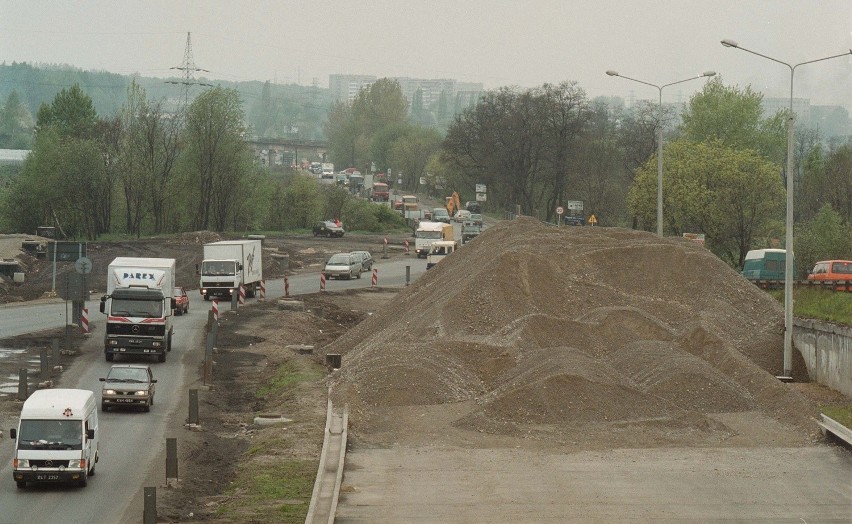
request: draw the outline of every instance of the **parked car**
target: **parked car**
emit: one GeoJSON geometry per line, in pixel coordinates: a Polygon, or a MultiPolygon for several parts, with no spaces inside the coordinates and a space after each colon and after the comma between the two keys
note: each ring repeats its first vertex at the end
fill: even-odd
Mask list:
{"type": "Polygon", "coordinates": [[[343,237],[344,231],[342,224],[340,224],[334,221],[322,221],[315,224],[312,231],[314,236],[339,237],[343,237]]]}
{"type": "Polygon", "coordinates": [[[483,225],[483,218],[481,214],[477,213],[472,213],[466,221],[468,221],[478,225],[481,226],[483,225]]]}
{"type": "Polygon", "coordinates": [[[467,201],[465,204],[464,209],[471,212],[472,213],[481,213],[481,206],[479,202],[475,201],[467,201]]]}
{"type": "Polygon", "coordinates": [[[469,211],[465,209],[459,209],[453,217],[455,221],[460,223],[466,221],[464,220],[468,220],[472,213],[469,211]]]}
{"type": "Polygon", "coordinates": [[[371,271],[373,262],[373,259],[369,251],[353,251],[352,253],[358,256],[361,263],[362,269],[364,271],[371,271]]]}
{"type": "Polygon", "coordinates": [[[156,380],[153,376],[150,366],[134,364],[116,364],[111,367],[106,377],[98,379],[103,382],[101,407],[102,411],[107,411],[111,407],[141,407],[145,412],[149,411],[154,402],[156,380]]]}
{"type": "Polygon", "coordinates": [[[437,207],[432,209],[432,221],[437,222],[451,223],[451,218],[446,208],[441,207],[437,207]]]}
{"type": "Polygon", "coordinates": [[[323,273],[327,279],[335,278],[340,279],[344,278],[348,279],[357,278],[361,278],[362,267],[360,257],[352,253],[338,253],[331,256],[324,268],[323,273]]]}
{"type": "Polygon", "coordinates": [[[189,303],[189,297],[186,291],[183,287],[174,287],[175,309],[175,315],[182,315],[188,313],[189,303]]]}

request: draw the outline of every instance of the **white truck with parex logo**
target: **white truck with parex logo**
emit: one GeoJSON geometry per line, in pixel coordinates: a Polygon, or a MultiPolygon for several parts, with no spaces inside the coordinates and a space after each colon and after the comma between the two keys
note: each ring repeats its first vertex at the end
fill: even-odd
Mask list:
{"type": "Polygon", "coordinates": [[[166,360],[166,353],[171,350],[173,327],[175,259],[153,258],[118,257],[108,266],[107,293],[100,300],[100,312],[107,314],[107,320],[104,344],[106,361],[113,361],[115,355],[156,355],[161,363],[166,360]]]}
{"type": "Polygon", "coordinates": [[[36,391],[24,402],[17,428],[10,429],[9,436],[16,441],[12,463],[12,474],[18,488],[25,488],[28,483],[73,483],[83,486],[87,485],[88,477],[94,475],[99,456],[99,430],[95,396],[92,391],[76,389],[45,389],[36,391]]]}
{"type": "Polygon", "coordinates": [[[243,286],[247,297],[254,297],[262,279],[262,244],[260,239],[244,240],[222,241],[205,244],[203,248],[203,259],[200,270],[200,292],[205,301],[213,297],[222,297],[230,300],[233,294],[238,292],[241,285],[243,286]]]}

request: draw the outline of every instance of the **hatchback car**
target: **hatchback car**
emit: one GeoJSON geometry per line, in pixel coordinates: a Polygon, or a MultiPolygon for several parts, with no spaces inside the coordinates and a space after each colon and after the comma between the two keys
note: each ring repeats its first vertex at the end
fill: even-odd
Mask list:
{"type": "Polygon", "coordinates": [[[323,273],[327,279],[336,278],[343,279],[361,278],[362,267],[361,265],[360,256],[350,253],[340,253],[332,255],[324,267],[323,273]]]}
{"type": "Polygon", "coordinates": [[[182,315],[188,313],[189,303],[189,297],[186,291],[183,287],[174,287],[175,309],[175,315],[182,315]]]}
{"type": "Polygon", "coordinates": [[[362,271],[371,271],[373,262],[373,259],[369,251],[353,251],[352,253],[358,256],[362,266],[362,271]]]}
{"type": "Polygon", "coordinates": [[[447,209],[441,207],[437,207],[432,209],[432,221],[438,222],[451,223],[451,218],[448,213],[447,209]]]}
{"type": "Polygon", "coordinates": [[[98,379],[103,382],[101,407],[102,411],[106,411],[111,407],[141,407],[145,412],[149,411],[154,402],[156,378],[154,379],[150,367],[146,365],[122,364],[116,364],[111,367],[106,377],[98,379]]]}
{"type": "Polygon", "coordinates": [[[343,237],[344,233],[343,227],[334,221],[322,221],[316,223],[313,227],[312,232],[314,236],[339,237],[343,237]]]}

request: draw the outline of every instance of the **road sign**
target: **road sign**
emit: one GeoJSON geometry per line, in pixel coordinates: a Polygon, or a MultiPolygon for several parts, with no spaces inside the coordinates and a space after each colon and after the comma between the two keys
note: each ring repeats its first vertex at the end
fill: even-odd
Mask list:
{"type": "Polygon", "coordinates": [[[77,272],[81,274],[89,274],[92,269],[92,263],[90,259],[86,257],[81,257],[76,260],[74,265],[77,272]]]}
{"type": "Polygon", "coordinates": [[[557,206],[556,210],[556,214],[558,215],[562,215],[564,212],[564,210],[562,206],[557,206]]]}
{"type": "Polygon", "coordinates": [[[594,225],[597,223],[597,219],[595,215],[593,213],[589,218],[587,222],[592,225],[594,225]]]}
{"type": "Polygon", "coordinates": [[[486,193],[486,185],[484,184],[476,184],[475,187],[475,192],[478,193],[486,193]]]}
{"type": "Polygon", "coordinates": [[[484,193],[477,193],[476,196],[476,201],[481,202],[485,202],[486,200],[486,194],[484,193]]]}
{"type": "Polygon", "coordinates": [[[584,207],[583,206],[583,201],[568,201],[565,207],[569,210],[578,211],[582,211],[584,207]]]}

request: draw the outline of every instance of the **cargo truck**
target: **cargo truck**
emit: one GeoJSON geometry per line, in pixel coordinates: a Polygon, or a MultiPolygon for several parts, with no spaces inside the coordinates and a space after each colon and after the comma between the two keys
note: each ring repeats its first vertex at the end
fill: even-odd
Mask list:
{"type": "Polygon", "coordinates": [[[104,345],[106,361],[113,361],[115,355],[156,355],[161,363],[165,361],[167,352],[171,351],[173,328],[175,259],[153,258],[118,257],[108,267],[107,294],[100,298],[100,311],[107,315],[104,345]]]}
{"type": "Polygon", "coordinates": [[[421,221],[418,226],[415,232],[415,251],[418,257],[426,258],[429,252],[430,246],[436,241],[445,240],[454,241],[454,232],[453,225],[440,222],[421,221]]]}
{"type": "Polygon", "coordinates": [[[262,249],[261,240],[257,239],[247,240],[222,241],[205,244],[203,248],[203,259],[200,269],[200,292],[205,301],[213,297],[221,297],[230,300],[234,293],[238,293],[240,286],[243,285],[247,297],[254,297],[262,279],[262,249]]]}

